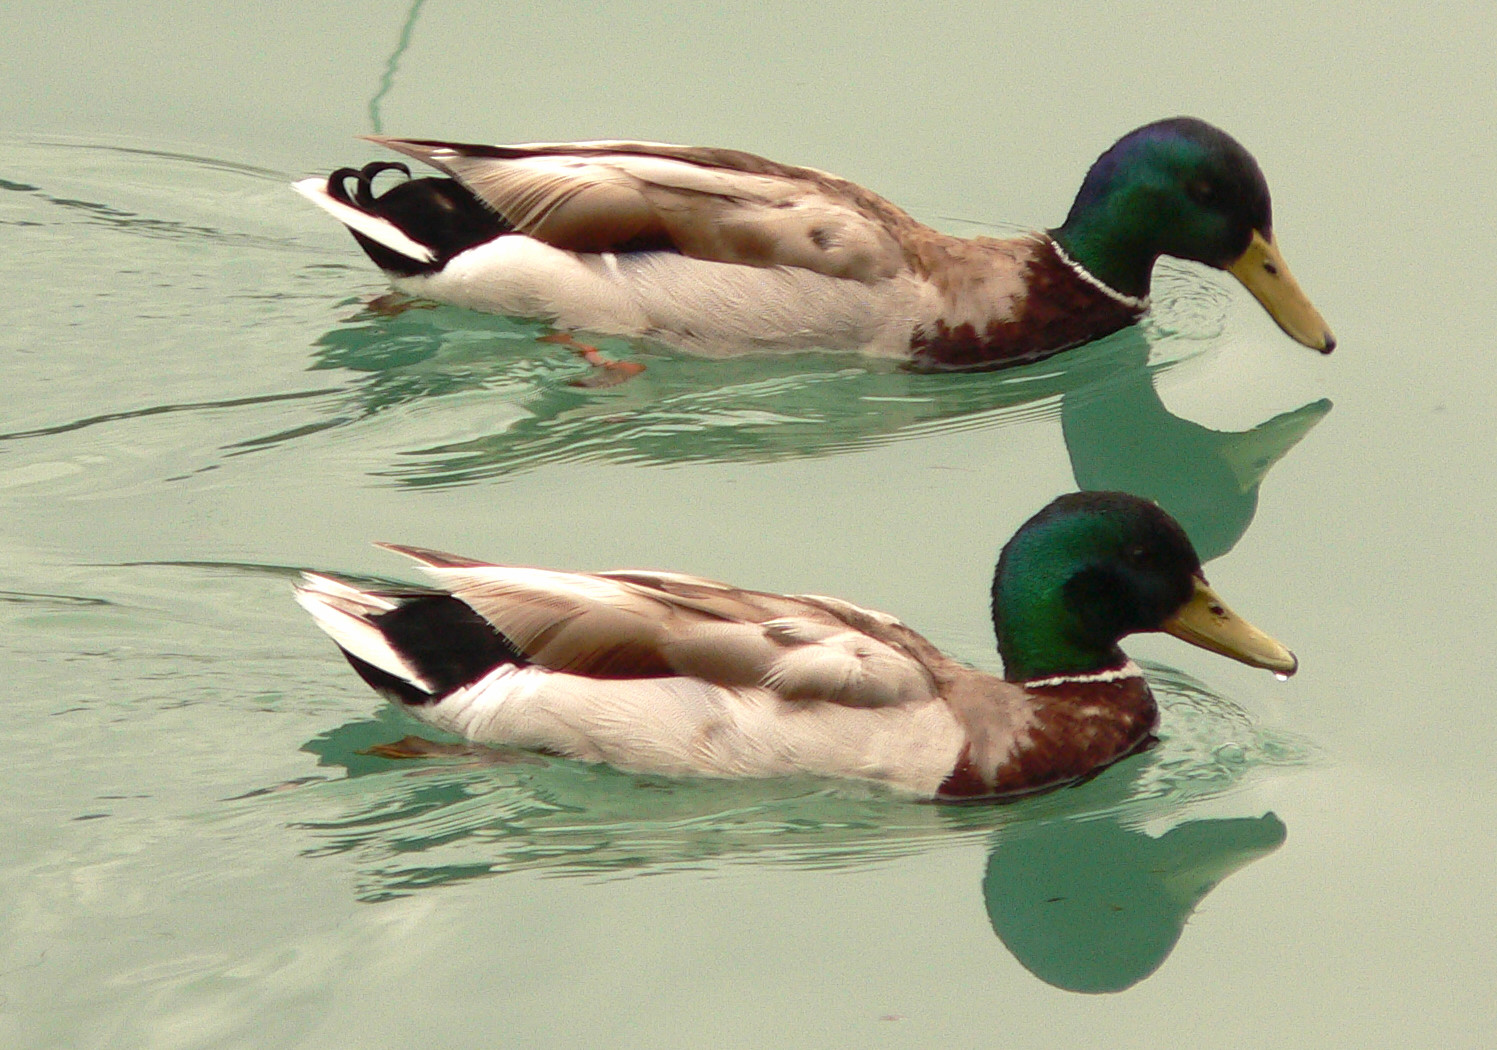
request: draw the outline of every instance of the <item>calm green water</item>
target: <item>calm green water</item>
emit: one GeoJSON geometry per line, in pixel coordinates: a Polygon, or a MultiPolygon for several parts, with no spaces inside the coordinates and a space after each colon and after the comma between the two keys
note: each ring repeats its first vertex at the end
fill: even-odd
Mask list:
{"type": "Polygon", "coordinates": [[[0,1043],[7,1047],[1236,1047],[1486,1047],[1497,1030],[1492,640],[1496,633],[1497,299],[1492,286],[1497,34],[1486,4],[1122,5],[1100,20],[1094,5],[534,5],[527,10],[468,0],[271,5],[260,14],[179,2],[61,6],[14,0],[0,8],[0,270],[9,293],[0,339],[0,595],[6,688],[5,834],[0,839],[0,1043]],[[369,694],[289,599],[298,568],[399,575],[374,538],[555,567],[666,566],[765,588],[831,593],[896,613],[966,660],[996,668],[984,600],[997,547],[1036,507],[1076,486],[1125,488],[1158,498],[1188,525],[1233,606],[1298,650],[1304,671],[1288,684],[1160,637],[1133,641],[1165,706],[1162,747],[1081,787],[1006,807],[915,806],[854,785],[672,783],[559,762],[391,761],[362,753],[418,728],[369,694]],[[360,309],[383,285],[345,234],[286,189],[291,178],[376,155],[351,137],[371,130],[496,141],[628,136],[735,146],[847,174],[950,230],[1059,222],[1090,159],[1129,127],[1183,111],[1220,123],[1255,151],[1270,179],[1285,254],[1342,342],[1328,360],[1289,343],[1240,289],[1195,266],[1162,270],[1149,324],[1034,368],[989,376],[915,377],[848,356],[711,364],[644,349],[645,376],[608,392],[569,387],[580,366],[531,326],[443,309],[378,319],[360,309]]]}

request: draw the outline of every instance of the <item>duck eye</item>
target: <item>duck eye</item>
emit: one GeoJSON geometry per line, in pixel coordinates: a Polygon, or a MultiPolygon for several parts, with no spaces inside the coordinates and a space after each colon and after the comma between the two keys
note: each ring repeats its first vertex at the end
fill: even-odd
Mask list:
{"type": "Polygon", "coordinates": [[[1218,195],[1215,185],[1210,181],[1203,179],[1196,179],[1187,184],[1186,191],[1193,201],[1199,204],[1207,206],[1214,204],[1218,195]]]}

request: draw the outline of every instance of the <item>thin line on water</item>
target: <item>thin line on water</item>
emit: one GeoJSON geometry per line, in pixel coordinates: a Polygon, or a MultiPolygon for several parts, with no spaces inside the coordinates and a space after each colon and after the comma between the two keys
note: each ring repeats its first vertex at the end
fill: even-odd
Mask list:
{"type": "Polygon", "coordinates": [[[393,52],[389,58],[377,92],[371,99],[369,105],[369,112],[373,134],[382,134],[384,129],[380,112],[380,104],[386,94],[392,89],[400,58],[409,46],[419,13],[426,0],[414,0],[393,52]]]}
{"type": "Polygon", "coordinates": [[[58,435],[112,422],[138,419],[163,414],[256,406],[278,402],[322,397],[343,392],[341,387],[326,387],[308,390],[257,395],[230,399],[168,404],[102,414],[60,424],[0,434],[0,442],[58,435]]]}

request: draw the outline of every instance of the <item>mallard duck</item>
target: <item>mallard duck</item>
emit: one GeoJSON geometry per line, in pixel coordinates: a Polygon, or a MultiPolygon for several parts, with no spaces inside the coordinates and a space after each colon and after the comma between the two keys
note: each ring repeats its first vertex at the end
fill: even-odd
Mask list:
{"type": "Polygon", "coordinates": [[[1034,361],[1131,325],[1147,311],[1152,268],[1160,254],[1195,260],[1234,273],[1293,339],[1328,354],[1336,341],[1289,271],[1273,237],[1269,191],[1255,158],[1229,135],[1200,120],[1182,117],[1151,123],[1124,136],[1093,164],[1062,226],[1007,239],[954,237],[925,226],[882,197],[837,176],[732,150],[622,141],[496,146],[382,137],[369,140],[431,165],[449,177],[413,178],[403,162],[377,162],[298,182],[295,188],[344,223],[398,291],[413,296],[501,314],[544,319],[560,329],[644,338],[705,355],[822,348],[904,359],[918,370],[992,369],[1034,361]],[[407,178],[378,192],[375,179],[393,169],[407,178]]]}
{"type": "Polygon", "coordinates": [[[1193,644],[1287,676],[1297,669],[1294,654],[1228,610],[1207,584],[1191,543],[1177,523],[1152,503],[1120,493],[1079,493],[1060,497],[1026,523],[1002,550],[993,582],[993,619],[1004,676],[965,667],[893,617],[826,596],[768,594],[681,574],[631,570],[585,574],[495,565],[415,547],[388,546],[422,564],[437,589],[359,587],[321,574],[307,574],[296,597],[369,685],[427,723],[480,743],[506,745],[653,774],[714,777],[773,777],[800,773],[875,781],[918,796],[957,799],[1023,794],[1080,780],[1151,743],[1159,712],[1140,670],[1117,646],[1127,633],[1164,630],[1193,644]]]}

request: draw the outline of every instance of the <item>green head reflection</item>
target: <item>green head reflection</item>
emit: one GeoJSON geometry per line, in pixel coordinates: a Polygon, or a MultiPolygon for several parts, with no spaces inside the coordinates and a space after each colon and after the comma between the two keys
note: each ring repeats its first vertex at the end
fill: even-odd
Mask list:
{"type": "Polygon", "coordinates": [[[1330,400],[1321,399],[1276,416],[1243,432],[1217,431],[1171,414],[1155,390],[1151,373],[1145,366],[1150,351],[1143,335],[1135,330],[1115,336],[1120,360],[1133,359],[1105,382],[1062,398],[1061,419],[1067,449],[1078,489],[1097,491],[1121,490],[1156,502],[1182,524],[1204,563],[1228,553],[1250,526],[1257,508],[1259,486],[1269,472],[1332,408],[1330,400]]]}
{"type": "Polygon", "coordinates": [[[1285,825],[1271,812],[1261,817],[1187,821],[1156,838],[1111,819],[1044,822],[1007,830],[990,856],[983,882],[984,901],[995,933],[1026,969],[1048,984],[1078,993],[1122,992],[1154,973],[1170,954],[1196,905],[1225,877],[1278,848],[1286,838],[1285,825]]]}

